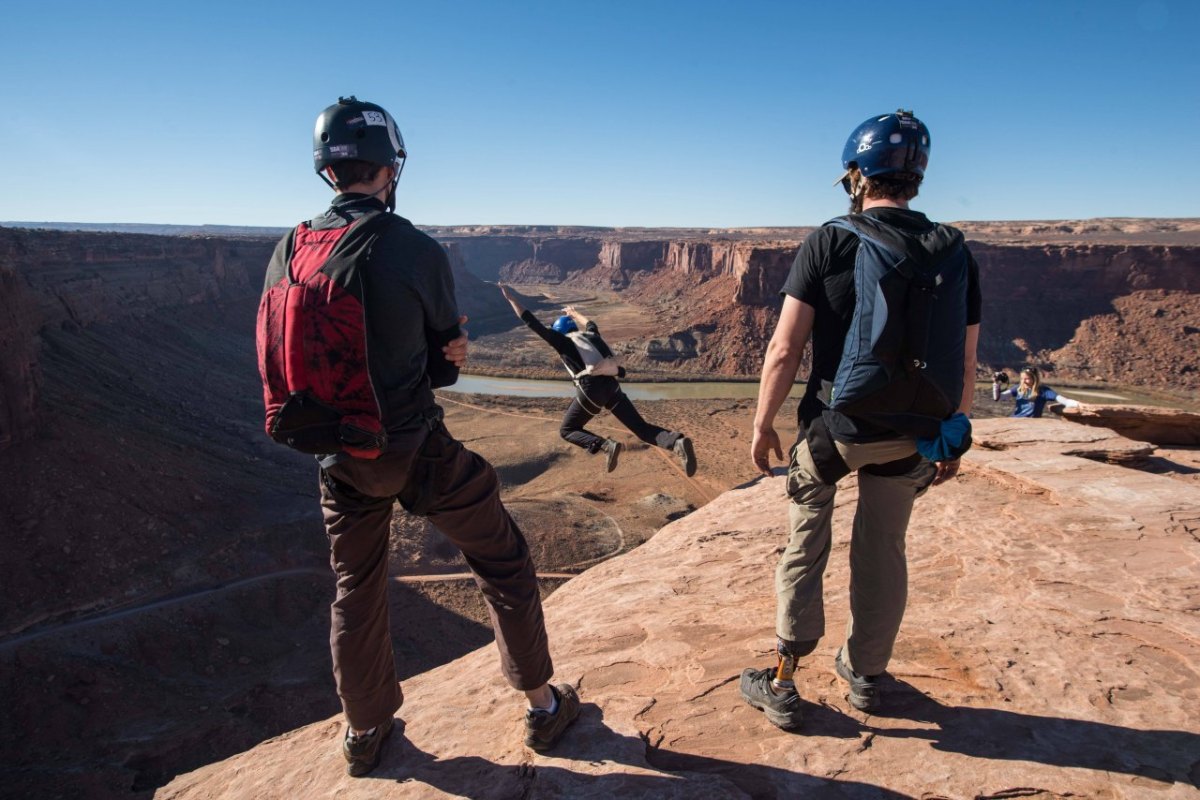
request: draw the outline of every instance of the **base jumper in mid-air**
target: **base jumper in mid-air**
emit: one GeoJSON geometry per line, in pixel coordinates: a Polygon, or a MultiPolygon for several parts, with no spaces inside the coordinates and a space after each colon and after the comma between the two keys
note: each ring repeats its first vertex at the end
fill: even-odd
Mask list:
{"type": "Polygon", "coordinates": [[[667,430],[644,420],[617,381],[626,375],[624,367],[618,365],[610,349],[601,337],[597,325],[572,306],[564,307],[564,313],[548,328],[524,307],[508,287],[501,285],[500,289],[518,317],[557,352],[576,386],[576,393],[562,420],[560,434],[565,440],[594,454],[602,452],[606,453],[606,469],[610,472],[616,468],[622,445],[618,440],[599,436],[585,429],[585,425],[606,409],[642,441],[672,452],[678,457],[688,478],[696,473],[696,459],[692,442],[683,432],[667,430]]]}

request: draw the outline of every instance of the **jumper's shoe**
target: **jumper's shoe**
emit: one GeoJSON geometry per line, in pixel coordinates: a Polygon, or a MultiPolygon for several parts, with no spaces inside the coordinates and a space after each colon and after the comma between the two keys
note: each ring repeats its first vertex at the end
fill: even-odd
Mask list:
{"type": "Polygon", "coordinates": [[[601,449],[606,453],[606,471],[610,473],[616,469],[618,462],[619,456],[623,447],[619,441],[607,439],[601,449]]]}
{"type": "Polygon", "coordinates": [[[770,722],[783,730],[797,730],[801,725],[803,717],[800,697],[794,688],[776,689],[772,683],[776,670],[772,668],[757,670],[746,668],[741,675],[740,688],[741,695],[750,706],[763,711],[770,722]]]}
{"type": "Polygon", "coordinates": [[[861,711],[867,712],[878,706],[880,701],[880,694],[876,676],[865,676],[855,672],[843,661],[843,652],[840,648],[835,658],[835,669],[837,674],[849,684],[850,691],[846,698],[852,706],[861,711]]]}
{"type": "Polygon", "coordinates": [[[353,777],[362,777],[374,770],[379,764],[381,759],[383,743],[393,731],[394,719],[390,717],[386,722],[377,727],[373,733],[354,736],[348,728],[343,743],[343,754],[347,762],[347,774],[353,777]]]}
{"type": "Polygon", "coordinates": [[[697,468],[697,464],[692,441],[686,436],[681,436],[675,443],[673,447],[673,451],[679,458],[687,476],[692,477],[695,473],[697,468]]]}
{"type": "Polygon", "coordinates": [[[563,683],[556,685],[551,685],[550,688],[558,703],[557,711],[553,714],[544,709],[527,709],[525,719],[525,745],[536,751],[542,752],[551,749],[558,741],[563,733],[577,718],[580,710],[580,701],[574,688],[570,684],[563,683]]]}

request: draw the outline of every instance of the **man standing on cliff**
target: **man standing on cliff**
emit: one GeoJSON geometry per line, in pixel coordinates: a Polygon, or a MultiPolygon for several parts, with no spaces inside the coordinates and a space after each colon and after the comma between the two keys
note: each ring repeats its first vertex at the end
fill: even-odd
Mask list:
{"type": "Polygon", "coordinates": [[[395,502],[428,520],[461,550],[487,602],[504,676],[510,685],[526,694],[525,743],[538,751],[552,747],[578,714],[579,700],[570,684],[548,685],[553,671],[534,566],[524,537],[500,501],[498,478],[489,462],[463,447],[447,430],[431,389],[453,383],[468,351],[448,260],[441,245],[392,212],[406,149],[392,116],[379,106],[348,97],[325,109],[316,120],[313,155],[316,172],[336,193],[330,209],[283,237],[271,260],[259,314],[259,356],[267,407],[267,429],[272,438],[319,457],[321,506],[338,587],[331,609],[331,645],[334,675],[348,725],[342,748],[350,776],[364,776],[378,765],[403,697],[395,675],[388,602],[389,529],[395,502]]]}
{"type": "Polygon", "coordinates": [[[880,703],[878,679],[888,664],[907,601],[906,531],[915,497],[958,473],[960,453],[968,446],[981,306],[977,266],[956,230],[933,222],[908,206],[922,182],[930,147],[928,128],[909,112],[873,116],[853,131],[844,149],[842,185],[851,198],[851,215],[830,221],[805,239],[781,293],[784,298],[779,320],[765,355],[751,449],[755,469],[770,476],[770,452],[782,459],[781,444],[772,424],[796,377],[806,343],[812,338],[812,370],[799,410],[800,436],[792,448],[786,486],[789,496],[790,539],[776,571],[776,666],[743,671],[740,687],[743,698],[781,729],[797,729],[802,721],[801,702],[792,678],[797,660],[814,652],[824,632],[823,575],[831,547],[836,480],[857,470],[859,495],[850,544],[850,612],[845,641],[835,654],[834,671],[849,684],[848,702],[866,712],[880,703]],[[893,373],[877,353],[911,347],[913,338],[926,342],[917,358],[896,359],[893,373]],[[927,337],[908,337],[918,307],[927,337]],[[856,298],[856,276],[871,296],[856,298]],[[884,276],[877,282],[866,281],[867,274],[884,276]]]}

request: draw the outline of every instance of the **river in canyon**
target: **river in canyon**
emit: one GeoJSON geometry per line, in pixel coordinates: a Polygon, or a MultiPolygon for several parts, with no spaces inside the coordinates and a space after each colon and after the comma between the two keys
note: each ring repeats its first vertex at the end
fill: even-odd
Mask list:
{"type": "MultiPolygon", "coordinates": [[[[693,382],[622,382],[622,388],[632,400],[710,399],[756,399],[759,383],[743,381],[697,381],[693,382]]],[[[469,375],[462,375],[456,384],[444,390],[462,393],[528,397],[573,397],[575,387],[567,380],[545,380],[469,375]]],[[[1108,386],[1102,388],[1085,388],[1062,385],[1062,393],[1071,398],[1087,403],[1142,405],[1179,408],[1196,410],[1196,404],[1177,398],[1151,393],[1136,387],[1108,386]]],[[[804,384],[796,383],[790,396],[798,398],[804,393],[804,384]]],[[[978,390],[989,392],[991,383],[976,383],[978,390]]]]}

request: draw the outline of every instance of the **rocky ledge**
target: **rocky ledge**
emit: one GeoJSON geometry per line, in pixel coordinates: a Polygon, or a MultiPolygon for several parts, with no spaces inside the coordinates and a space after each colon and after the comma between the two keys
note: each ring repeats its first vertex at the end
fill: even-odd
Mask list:
{"type": "Polygon", "coordinates": [[[626,556],[601,564],[557,591],[546,603],[558,678],[578,686],[584,703],[581,718],[552,756],[536,755],[520,746],[521,701],[499,679],[494,649],[487,647],[405,683],[404,727],[389,743],[384,763],[369,780],[344,776],[337,718],[314,724],[177,779],[157,793],[158,798],[431,797],[513,798],[1014,797],[1194,798],[1200,782],[1200,628],[1195,611],[1200,601],[1200,487],[1097,460],[1107,453],[1145,453],[1152,446],[1058,420],[981,420],[961,477],[919,499],[908,538],[911,598],[878,715],[863,715],[849,706],[831,665],[845,619],[849,519],[857,497],[853,479],[846,480],[836,502],[835,543],[827,575],[828,636],[796,676],[807,705],[804,729],[796,735],[779,731],[740,699],[736,685],[742,668],[772,662],[775,562],[787,535],[783,478],[777,477],[740,487],[675,523],[626,556]]]}
{"type": "Polygon", "coordinates": [[[1111,429],[1131,438],[1153,443],[1157,445],[1178,445],[1189,446],[1200,445],[1200,413],[1168,408],[1128,405],[1107,405],[1089,403],[1080,407],[1065,409],[1063,413],[1064,419],[1083,424],[1111,429]]]}

